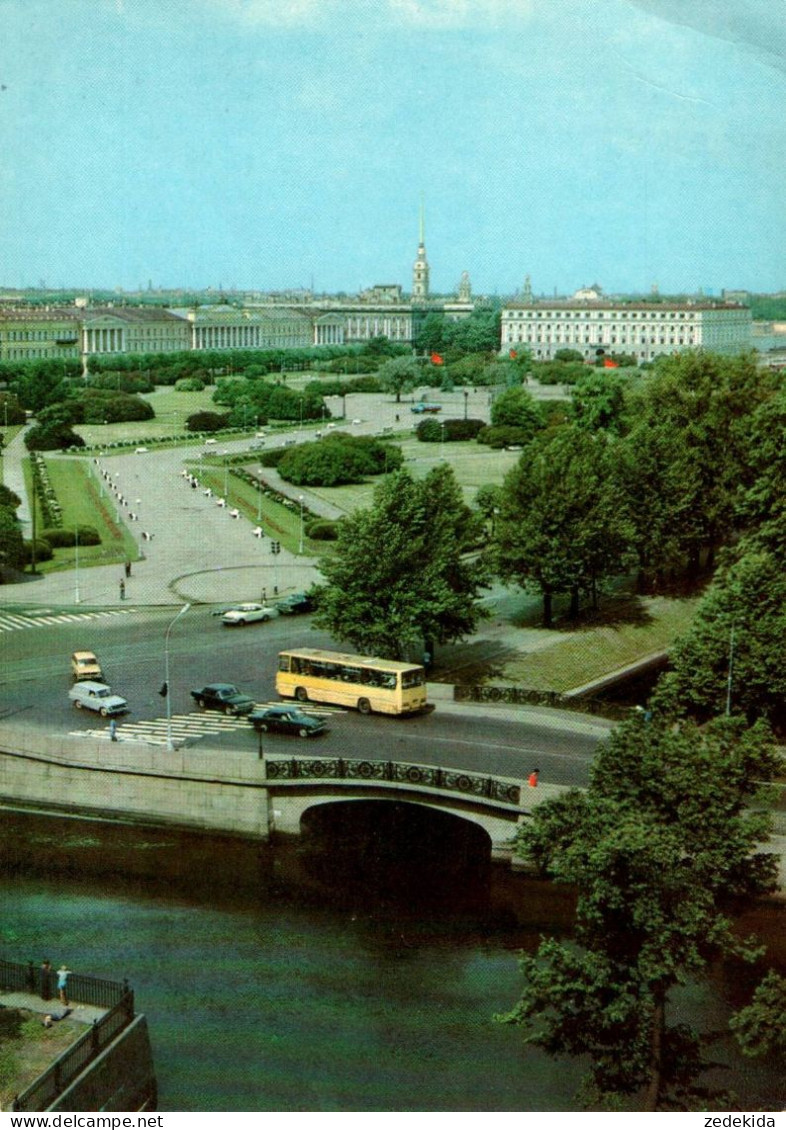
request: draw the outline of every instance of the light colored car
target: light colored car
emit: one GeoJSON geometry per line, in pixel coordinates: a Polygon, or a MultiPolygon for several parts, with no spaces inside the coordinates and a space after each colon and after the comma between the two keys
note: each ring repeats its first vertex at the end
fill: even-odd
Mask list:
{"type": "Polygon", "coordinates": [[[138,454],[148,453],[148,448],[144,446],[140,446],[135,449],[135,453],[138,454]]]}
{"type": "Polygon", "coordinates": [[[78,681],[85,680],[101,681],[103,677],[102,668],[95,654],[90,651],[77,651],[71,654],[71,670],[73,678],[78,681]]]}
{"type": "Polygon", "coordinates": [[[243,626],[255,622],[265,622],[278,615],[277,608],[257,603],[243,603],[235,606],[225,612],[222,618],[222,623],[227,626],[243,626]]]}
{"type": "Polygon", "coordinates": [[[98,713],[104,717],[126,712],[128,708],[126,700],[120,696],[113,693],[108,685],[93,681],[83,681],[75,684],[69,692],[69,698],[77,709],[88,709],[98,713]]]}

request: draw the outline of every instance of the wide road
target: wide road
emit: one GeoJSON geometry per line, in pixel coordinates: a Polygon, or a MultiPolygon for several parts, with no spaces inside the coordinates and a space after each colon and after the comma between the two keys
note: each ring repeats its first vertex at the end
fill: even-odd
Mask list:
{"type": "MultiPolygon", "coordinates": [[[[308,752],[421,762],[521,778],[538,766],[545,782],[586,785],[588,769],[605,726],[557,712],[440,702],[433,714],[407,719],[359,716],[354,712],[330,712],[330,733],[309,743],[308,752]]],[[[125,611],[64,625],[27,627],[2,633],[3,661],[0,671],[0,720],[62,733],[107,729],[107,722],[94,714],[74,711],[66,695],[71,685],[69,657],[72,650],[89,649],[95,651],[114,690],[128,700],[130,711],[119,727],[165,717],[165,701],[159,694],[165,676],[164,637],[173,612],[145,609],[125,611]]],[[[194,606],[174,626],[170,635],[169,660],[173,716],[196,711],[189,690],[213,681],[233,682],[260,703],[276,701],[274,678],[277,651],[288,646],[337,647],[326,634],[311,627],[310,617],[280,617],[268,623],[227,629],[208,607],[194,606]]],[[[256,748],[256,735],[246,723],[223,734],[198,739],[211,745],[256,748]]],[[[265,750],[277,753],[306,753],[303,739],[267,735],[265,750]]]]}

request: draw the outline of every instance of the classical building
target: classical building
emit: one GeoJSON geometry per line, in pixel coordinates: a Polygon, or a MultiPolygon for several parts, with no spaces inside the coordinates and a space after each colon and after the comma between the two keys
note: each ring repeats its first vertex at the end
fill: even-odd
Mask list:
{"type": "Polygon", "coordinates": [[[54,359],[79,359],[81,349],[79,312],[74,309],[52,309],[0,307],[0,361],[28,361],[54,359]]]}
{"type": "Polygon", "coordinates": [[[182,312],[190,329],[189,344],[184,347],[196,350],[240,350],[253,349],[268,350],[311,347],[314,339],[313,319],[304,310],[276,304],[256,308],[206,307],[182,312]]]}
{"type": "Polygon", "coordinates": [[[501,323],[501,349],[504,355],[519,347],[530,350],[535,360],[551,360],[558,350],[567,348],[580,352],[586,361],[594,361],[600,352],[633,354],[639,362],[650,361],[661,355],[701,348],[723,353],[735,352],[751,347],[751,314],[749,308],[732,303],[708,302],[697,303],[582,301],[574,300],[534,301],[529,297],[509,302],[503,307],[501,323]]]}
{"type": "Polygon", "coordinates": [[[87,307],[81,310],[81,346],[83,355],[87,357],[95,354],[147,354],[188,350],[190,346],[190,331],[187,321],[176,314],[161,308],[149,306],[87,307]]]}

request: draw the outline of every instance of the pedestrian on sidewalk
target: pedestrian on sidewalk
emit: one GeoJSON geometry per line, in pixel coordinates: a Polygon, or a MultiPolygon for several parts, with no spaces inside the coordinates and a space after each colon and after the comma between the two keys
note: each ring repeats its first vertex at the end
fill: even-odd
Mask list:
{"type": "Polygon", "coordinates": [[[540,768],[535,768],[530,774],[528,779],[528,783],[530,787],[534,788],[538,786],[538,781],[540,772],[540,768]]]}
{"type": "Polygon", "coordinates": [[[132,570],[131,562],[127,560],[125,563],[124,569],[126,578],[130,578],[132,570]]]}
{"type": "Polygon", "coordinates": [[[123,601],[125,600],[125,583],[122,578],[119,583],[119,588],[120,600],[123,601]]]}

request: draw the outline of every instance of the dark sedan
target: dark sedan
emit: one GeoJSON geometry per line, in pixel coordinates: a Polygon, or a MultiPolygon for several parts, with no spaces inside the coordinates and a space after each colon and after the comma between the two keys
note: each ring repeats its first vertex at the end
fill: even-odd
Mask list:
{"type": "Polygon", "coordinates": [[[325,722],[320,718],[305,713],[296,706],[288,705],[280,705],[252,712],[249,716],[249,720],[259,733],[272,732],[299,735],[302,739],[326,732],[328,728],[325,722]]]}
{"type": "Polygon", "coordinates": [[[190,692],[199,707],[223,711],[225,715],[232,715],[249,714],[254,708],[255,704],[254,700],[240,691],[232,684],[217,683],[208,685],[190,692]]]}
{"type": "Polygon", "coordinates": [[[313,603],[311,598],[305,593],[293,593],[276,603],[276,607],[281,615],[296,614],[309,612],[313,610],[313,603]]]}

